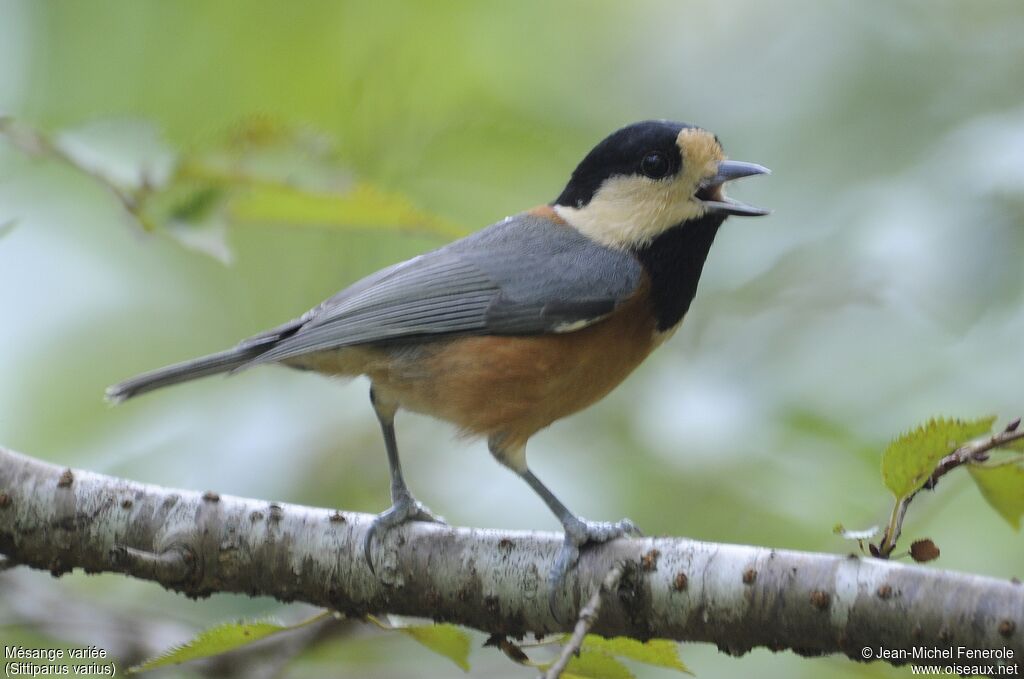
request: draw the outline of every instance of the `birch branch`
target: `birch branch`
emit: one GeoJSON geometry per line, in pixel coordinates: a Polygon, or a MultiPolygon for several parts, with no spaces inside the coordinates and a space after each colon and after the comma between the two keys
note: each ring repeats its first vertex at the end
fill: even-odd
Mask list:
{"type": "MultiPolygon", "coordinates": [[[[585,551],[549,610],[547,574],[563,539],[555,533],[484,530],[415,523],[388,532],[373,550],[377,576],[364,563],[360,544],[372,520],[370,515],[159,487],[84,471],[65,469],[0,448],[0,552],[15,564],[49,570],[55,577],[79,567],[88,573],[117,572],[152,581],[196,599],[223,591],[309,603],[353,615],[391,613],[454,622],[490,633],[514,636],[571,632],[580,609],[617,563],[625,564],[620,582],[604,598],[592,631],[606,636],[653,637],[714,643],[724,652],[738,656],[759,645],[806,655],[843,654],[855,660],[878,659],[879,649],[898,652],[921,648],[953,649],[951,659],[929,659],[928,664],[964,664],[957,648],[988,654],[1004,648],[1018,664],[1024,651],[1024,587],[1016,582],[867,558],[708,543],[679,538],[625,538],[585,551]]],[[[894,664],[910,662],[909,658],[882,658],[894,664]]]]}

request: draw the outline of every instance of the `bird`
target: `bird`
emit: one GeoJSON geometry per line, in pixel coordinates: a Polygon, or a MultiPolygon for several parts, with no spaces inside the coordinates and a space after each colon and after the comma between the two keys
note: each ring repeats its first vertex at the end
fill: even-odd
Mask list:
{"type": "Polygon", "coordinates": [[[771,212],[728,197],[723,188],[732,180],[771,172],[761,165],[727,159],[717,136],[699,126],[665,120],[646,120],[621,127],[586,153],[555,200],[514,215],[456,241],[364,277],[297,318],[240,342],[233,348],[145,373],[108,388],[106,398],[116,403],[156,389],[219,373],[233,373],[268,363],[345,378],[369,377],[370,400],[381,430],[390,471],[391,507],[376,516],[362,543],[364,560],[373,571],[372,543],[385,532],[408,521],[444,522],[410,492],[401,469],[394,420],[399,409],[425,414],[454,424],[463,435],[485,438],[493,458],[525,480],[563,526],[564,538],[548,577],[555,589],[586,547],[640,532],[629,518],[614,522],[589,521],[575,514],[529,469],[526,444],[535,433],[603,398],[679,328],[694,299],[703,267],[718,230],[728,216],[763,216],[771,212]]]}

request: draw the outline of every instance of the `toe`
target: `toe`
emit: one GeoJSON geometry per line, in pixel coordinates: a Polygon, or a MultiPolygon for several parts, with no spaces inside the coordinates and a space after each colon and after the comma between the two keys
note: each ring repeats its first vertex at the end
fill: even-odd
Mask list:
{"type": "Polygon", "coordinates": [[[642,535],[635,524],[627,518],[615,523],[605,522],[589,522],[581,519],[576,523],[566,526],[566,539],[571,541],[579,547],[589,543],[603,543],[625,535],[642,535]]]}
{"type": "Polygon", "coordinates": [[[643,533],[635,523],[627,518],[622,520],[618,523],[619,531],[619,535],[628,535],[642,537],[643,533]]]}
{"type": "Polygon", "coordinates": [[[579,546],[567,540],[563,543],[549,576],[549,581],[553,588],[560,587],[567,573],[578,561],[580,554],[579,546]]]}
{"type": "Polygon", "coordinates": [[[363,552],[364,558],[371,571],[375,572],[372,557],[372,545],[375,537],[381,536],[390,529],[411,521],[418,521],[446,524],[443,518],[435,515],[425,506],[408,495],[398,497],[392,506],[388,509],[376,516],[363,539],[363,552]]]}
{"type": "Polygon", "coordinates": [[[377,521],[375,520],[368,529],[362,541],[362,546],[364,559],[371,573],[375,573],[375,568],[372,559],[371,550],[373,538],[377,528],[377,521]]]}
{"type": "Polygon", "coordinates": [[[554,619],[559,620],[557,613],[557,603],[564,590],[565,579],[568,573],[577,563],[580,555],[580,548],[572,541],[567,536],[549,573],[548,578],[549,591],[548,598],[549,611],[554,619]]]}
{"type": "Polygon", "coordinates": [[[415,511],[407,520],[435,523],[446,525],[448,524],[443,517],[435,514],[427,507],[417,501],[415,511]]]}

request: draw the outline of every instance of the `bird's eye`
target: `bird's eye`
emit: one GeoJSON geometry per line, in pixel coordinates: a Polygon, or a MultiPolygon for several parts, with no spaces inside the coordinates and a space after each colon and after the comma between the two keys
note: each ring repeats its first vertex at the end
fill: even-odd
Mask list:
{"type": "Polygon", "coordinates": [[[652,179],[659,179],[663,177],[668,173],[669,167],[669,162],[663,154],[656,152],[647,154],[642,160],[640,167],[643,174],[652,179]]]}

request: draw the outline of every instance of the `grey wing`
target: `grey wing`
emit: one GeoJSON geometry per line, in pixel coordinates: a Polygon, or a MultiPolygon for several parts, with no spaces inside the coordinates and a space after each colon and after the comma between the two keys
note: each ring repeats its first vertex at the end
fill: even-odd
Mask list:
{"type": "Polygon", "coordinates": [[[529,335],[576,330],[604,318],[635,291],[642,277],[641,265],[631,254],[603,247],[568,227],[537,216],[523,214],[506,220],[452,244],[381,271],[349,287],[295,321],[248,341],[271,346],[247,365],[278,361],[325,349],[434,335],[529,335]]]}

